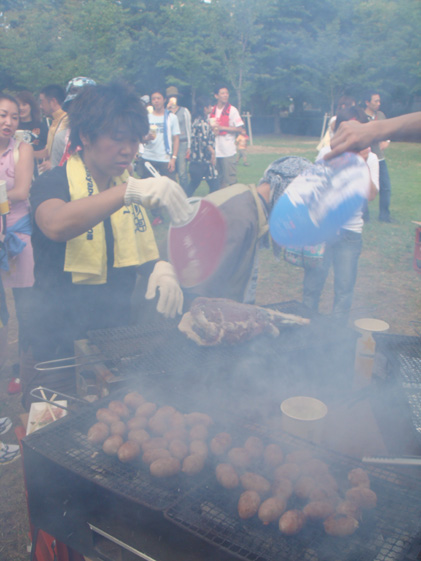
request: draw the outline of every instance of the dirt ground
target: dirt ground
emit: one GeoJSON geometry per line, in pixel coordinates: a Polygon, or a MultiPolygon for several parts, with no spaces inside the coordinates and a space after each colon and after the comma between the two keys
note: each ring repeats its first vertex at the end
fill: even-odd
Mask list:
{"type": "MultiPolygon", "coordinates": [[[[24,488],[22,463],[19,459],[10,464],[0,467],[0,561],[26,561],[30,558],[26,548],[30,545],[29,528],[24,488]]],[[[24,412],[20,399],[20,395],[8,395],[7,386],[13,375],[12,366],[18,361],[17,336],[17,325],[14,310],[13,300],[8,292],[8,306],[10,317],[8,328],[8,337],[7,358],[3,367],[0,371],[0,417],[9,416],[13,422],[13,426],[8,433],[0,437],[5,444],[14,444],[18,443],[14,430],[18,426],[22,424],[19,416],[24,412]]]]}

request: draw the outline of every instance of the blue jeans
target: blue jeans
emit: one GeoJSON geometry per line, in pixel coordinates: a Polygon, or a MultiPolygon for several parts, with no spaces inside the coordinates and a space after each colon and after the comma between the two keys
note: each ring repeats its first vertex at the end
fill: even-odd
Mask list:
{"type": "Polygon", "coordinates": [[[391,189],[391,183],[386,162],[385,160],[380,160],[379,164],[379,220],[390,220],[390,211],[391,189]]]}
{"type": "Polygon", "coordinates": [[[176,169],[179,179],[179,183],[186,192],[189,185],[189,180],[188,176],[186,154],[187,156],[187,141],[180,141],[179,148],[177,156],[176,165],[176,169]]]}
{"type": "Polygon", "coordinates": [[[322,291],[331,265],[333,265],[334,273],[334,295],[333,314],[339,322],[346,323],[352,303],[353,293],[357,275],[358,262],[362,247],[362,234],[345,229],[341,229],[339,234],[335,240],[326,244],[325,252],[322,265],[316,268],[306,269],[303,284],[303,303],[309,308],[317,312],[322,291]]]}

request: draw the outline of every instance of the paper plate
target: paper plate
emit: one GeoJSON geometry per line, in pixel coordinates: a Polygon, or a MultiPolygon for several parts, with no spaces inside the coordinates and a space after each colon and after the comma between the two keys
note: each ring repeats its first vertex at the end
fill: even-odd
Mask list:
{"type": "Polygon", "coordinates": [[[365,161],[357,154],[348,152],[328,161],[323,160],[309,167],[292,181],[283,194],[276,203],[270,217],[270,233],[277,245],[301,247],[308,245],[312,246],[332,239],[340,228],[361,208],[369,193],[370,179],[369,171],[365,161]]]}
{"type": "Polygon", "coordinates": [[[193,198],[188,201],[194,208],[194,213],[187,223],[177,226],[171,225],[168,234],[168,251],[169,259],[174,268],[181,286],[185,288],[195,287],[211,277],[220,264],[225,245],[226,235],[226,225],[224,217],[218,208],[212,203],[203,199],[193,198]]]}

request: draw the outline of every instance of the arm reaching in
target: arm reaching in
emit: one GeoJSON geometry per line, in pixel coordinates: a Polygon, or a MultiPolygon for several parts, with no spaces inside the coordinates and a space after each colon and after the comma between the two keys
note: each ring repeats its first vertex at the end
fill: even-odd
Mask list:
{"type": "Polygon", "coordinates": [[[331,144],[332,150],[325,157],[325,159],[330,159],[346,151],[359,151],[369,146],[375,141],[380,141],[389,139],[399,141],[421,141],[421,112],[416,112],[389,119],[373,121],[363,124],[356,121],[347,121],[342,123],[332,139],[331,144]]]}

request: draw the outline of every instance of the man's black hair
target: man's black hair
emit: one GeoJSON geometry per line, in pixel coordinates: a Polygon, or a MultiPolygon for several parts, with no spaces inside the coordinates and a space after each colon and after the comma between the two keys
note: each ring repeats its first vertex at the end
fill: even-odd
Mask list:
{"type": "Polygon", "coordinates": [[[123,83],[114,83],[106,85],[86,86],[73,101],[69,113],[70,137],[71,151],[82,145],[81,137],[84,136],[94,143],[100,136],[107,135],[113,136],[118,131],[123,131],[140,142],[148,132],[149,128],[148,115],[145,105],[131,87],[123,83]]]}
{"type": "MultiPolygon", "coordinates": [[[[151,91],[150,97],[152,100],[152,95],[156,94],[154,93],[159,93],[164,99],[165,101],[167,97],[164,90],[160,88],[156,88],[151,91]]],[[[170,96],[168,97],[172,97],[174,96],[170,96]]]]}
{"type": "Polygon", "coordinates": [[[51,99],[56,99],[57,101],[61,106],[64,101],[65,97],[65,91],[63,87],[59,85],[55,84],[50,85],[46,86],[45,87],[41,89],[40,93],[44,95],[46,98],[51,99]]]}
{"type": "Polygon", "coordinates": [[[373,96],[374,95],[378,95],[379,93],[379,91],[374,89],[370,89],[365,92],[363,100],[365,103],[366,101],[370,102],[373,96]]]}
{"type": "Polygon", "coordinates": [[[217,85],[216,85],[214,89],[214,94],[217,95],[221,89],[227,89],[229,93],[229,89],[228,87],[225,83],[221,83],[217,85]]]}

